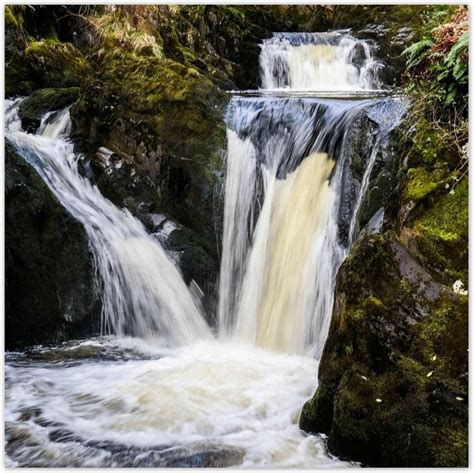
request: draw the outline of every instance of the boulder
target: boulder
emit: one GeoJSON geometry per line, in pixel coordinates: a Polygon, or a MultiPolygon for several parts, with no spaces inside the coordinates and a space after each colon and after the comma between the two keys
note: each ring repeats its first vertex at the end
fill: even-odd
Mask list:
{"type": "Polygon", "coordinates": [[[467,297],[437,283],[393,233],[367,236],[358,243],[342,266],[337,277],[336,298],[331,326],[319,368],[319,386],[313,398],[304,405],[299,424],[304,431],[327,434],[329,451],[341,458],[358,461],[367,466],[402,467],[466,467],[468,463],[468,322],[467,297]]]}

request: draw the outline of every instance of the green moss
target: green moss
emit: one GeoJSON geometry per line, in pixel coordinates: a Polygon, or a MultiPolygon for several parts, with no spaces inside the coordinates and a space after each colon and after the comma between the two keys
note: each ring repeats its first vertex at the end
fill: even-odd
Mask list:
{"type": "Polygon", "coordinates": [[[426,258],[428,266],[435,268],[444,282],[451,285],[457,279],[467,280],[468,206],[468,181],[466,177],[451,191],[434,201],[428,209],[412,222],[413,227],[416,233],[416,240],[420,251],[426,258]]]}
{"type": "Polygon", "coordinates": [[[44,87],[71,87],[80,86],[89,76],[93,74],[93,70],[84,56],[70,43],[61,43],[54,39],[48,39],[41,41],[34,41],[30,42],[25,50],[24,55],[31,75],[30,79],[44,87]]]}
{"type": "Polygon", "coordinates": [[[440,454],[437,460],[436,467],[450,467],[453,465],[468,465],[469,447],[469,432],[463,423],[459,422],[450,422],[449,424],[441,427],[442,438],[439,447],[440,454]]]}
{"type": "Polygon", "coordinates": [[[10,6],[5,6],[4,10],[5,18],[5,28],[21,28],[22,23],[22,19],[21,15],[15,15],[15,14],[12,9],[14,7],[10,6]]]}
{"type": "Polygon", "coordinates": [[[364,304],[365,307],[374,307],[374,308],[383,310],[386,309],[385,305],[379,299],[372,295],[371,295],[365,299],[364,304]]]}
{"type": "Polygon", "coordinates": [[[365,311],[362,309],[354,309],[350,310],[347,310],[347,315],[350,320],[358,322],[359,321],[363,320],[365,316],[365,311]]]}
{"type": "Polygon", "coordinates": [[[39,54],[37,55],[45,54],[49,54],[50,48],[60,43],[56,40],[52,39],[48,39],[40,41],[34,40],[34,38],[30,38],[30,41],[28,46],[26,52],[30,54],[39,54]]]}
{"type": "Polygon", "coordinates": [[[446,136],[439,128],[435,128],[432,122],[429,121],[425,118],[421,118],[416,124],[416,131],[413,140],[413,144],[412,155],[409,157],[412,164],[417,160],[424,166],[429,166],[441,161],[445,161],[452,153],[449,148],[449,145],[446,141],[446,136]]]}
{"type": "Polygon", "coordinates": [[[413,288],[411,282],[406,278],[402,278],[400,282],[400,290],[405,294],[410,294],[413,292],[413,288]]]}
{"type": "Polygon", "coordinates": [[[423,168],[410,168],[407,173],[407,182],[404,191],[404,198],[412,200],[421,200],[433,191],[439,187],[439,176],[434,175],[423,168]]]}
{"type": "Polygon", "coordinates": [[[31,120],[38,120],[47,112],[53,110],[58,110],[76,101],[79,95],[79,87],[72,87],[70,88],[52,88],[40,89],[32,93],[21,105],[19,111],[21,119],[25,118],[31,120]]]}
{"type": "Polygon", "coordinates": [[[468,182],[465,178],[457,187],[439,199],[432,208],[425,213],[421,218],[416,221],[414,228],[418,231],[424,233],[433,239],[450,242],[457,240],[463,237],[467,237],[468,225],[468,182]]]}
{"type": "Polygon", "coordinates": [[[344,349],[345,353],[350,356],[351,354],[352,356],[353,350],[353,346],[351,345],[346,345],[344,349]]]}

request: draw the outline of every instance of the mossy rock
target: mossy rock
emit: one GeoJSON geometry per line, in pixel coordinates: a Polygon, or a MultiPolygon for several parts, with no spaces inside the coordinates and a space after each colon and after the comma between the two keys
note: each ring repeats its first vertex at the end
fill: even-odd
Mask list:
{"type": "Polygon", "coordinates": [[[357,245],[342,266],[337,278],[336,299],[330,330],[319,368],[319,385],[314,397],[304,405],[299,424],[306,431],[327,433],[329,450],[341,458],[359,461],[365,465],[390,467],[467,466],[468,428],[467,424],[468,322],[467,297],[455,294],[449,286],[431,298],[422,288],[423,284],[415,278],[413,283],[406,279],[407,267],[418,263],[393,235],[368,236],[357,245]]]}
{"type": "Polygon", "coordinates": [[[423,167],[418,168],[412,168],[408,170],[407,175],[407,183],[406,183],[403,195],[404,199],[417,201],[424,198],[439,187],[444,176],[444,172],[436,171],[431,173],[423,167]]]}
{"type": "Polygon", "coordinates": [[[434,200],[431,205],[410,222],[415,232],[415,237],[419,251],[425,257],[425,264],[433,270],[440,280],[447,284],[453,284],[458,278],[467,283],[468,276],[468,179],[465,178],[448,192],[434,200]]]}
{"type": "Polygon", "coordinates": [[[33,41],[29,43],[24,52],[24,59],[28,64],[30,76],[30,80],[36,83],[40,87],[78,87],[84,82],[85,78],[93,74],[93,69],[80,51],[75,48],[73,44],[69,43],[62,43],[56,40],[33,41]]]}
{"type": "MultiPolygon", "coordinates": [[[[124,158],[141,175],[151,180],[160,195],[158,211],[165,213],[175,220],[210,239],[215,247],[215,236],[212,219],[216,172],[222,169],[221,155],[225,147],[225,127],[222,119],[228,98],[214,84],[197,70],[168,59],[141,55],[133,52],[111,51],[102,55],[98,76],[82,87],[79,100],[72,110],[74,127],[73,136],[84,146],[92,152],[100,146],[105,146],[124,158]]],[[[123,200],[127,195],[115,195],[114,201],[123,200]]],[[[106,180],[112,182],[114,178],[113,173],[106,180]]]]}
{"type": "Polygon", "coordinates": [[[79,95],[79,88],[75,87],[69,88],[55,88],[39,89],[34,92],[22,102],[19,108],[19,114],[22,121],[23,128],[33,132],[37,129],[44,114],[50,111],[54,111],[62,109],[76,101],[79,95]]]}

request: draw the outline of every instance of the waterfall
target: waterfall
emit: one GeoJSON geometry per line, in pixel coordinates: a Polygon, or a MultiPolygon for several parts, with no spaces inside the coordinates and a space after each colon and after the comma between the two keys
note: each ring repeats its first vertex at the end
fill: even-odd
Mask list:
{"type": "MultiPolygon", "coordinates": [[[[283,97],[266,94],[253,97],[233,96],[226,116],[228,147],[224,213],[223,251],[220,276],[219,329],[221,336],[245,341],[268,349],[299,354],[310,354],[317,359],[321,355],[331,319],[335,279],[339,267],[348,251],[348,245],[338,237],[338,220],[341,198],[347,187],[343,170],[347,158],[347,140],[356,120],[374,106],[375,100],[333,100],[299,95],[283,97]]],[[[369,44],[339,32],[327,33],[278,33],[263,42],[260,58],[262,82],[265,88],[280,88],[322,90],[339,89],[369,89],[378,85],[377,72],[380,66],[373,58],[369,44]]],[[[350,243],[354,237],[358,212],[368,187],[378,148],[376,143],[365,167],[364,177],[350,215],[350,243]]]]}
{"type": "Polygon", "coordinates": [[[264,347],[292,353],[310,353],[319,358],[328,331],[332,307],[335,275],[347,249],[337,239],[339,202],[343,186],[343,166],[335,164],[344,158],[344,146],[352,124],[362,110],[371,105],[370,101],[334,101],[319,99],[233,97],[228,112],[228,146],[223,247],[220,286],[219,321],[221,334],[264,347]]]}
{"type": "MultiPolygon", "coordinates": [[[[373,107],[374,100],[327,99],[300,95],[283,97],[265,94],[257,97],[234,96],[231,101],[226,116],[228,145],[225,191],[223,244],[219,287],[218,328],[219,336],[286,353],[309,354],[319,359],[330,323],[336,272],[356,235],[358,213],[368,187],[381,139],[374,146],[351,210],[348,234],[345,243],[340,237],[339,218],[342,196],[347,185],[344,171],[347,138],[360,113],[373,107]]],[[[88,235],[102,298],[102,332],[158,339],[167,345],[176,346],[211,337],[211,332],[178,270],[159,244],[127,210],[119,209],[101,195],[98,189],[78,173],[78,157],[67,137],[72,127],[68,110],[46,113],[35,136],[22,131],[18,111],[21,100],[7,102],[6,118],[7,138],[39,173],[65,208],[83,224],[88,235]]],[[[262,42],[260,60],[262,85],[268,89],[288,88],[292,91],[307,88],[309,92],[339,89],[343,92],[371,89],[380,85],[377,74],[381,66],[373,57],[373,44],[356,39],[345,31],[327,33],[277,33],[262,42]]]]}
{"type": "Polygon", "coordinates": [[[374,98],[371,89],[380,87],[377,73],[381,66],[373,57],[373,45],[340,31],[329,33],[277,33],[262,43],[260,59],[263,90],[233,95],[226,113],[227,141],[224,217],[218,310],[218,338],[214,338],[180,273],[158,242],[129,211],[112,205],[78,170],[79,157],[68,137],[71,127],[69,109],[45,114],[36,135],[23,132],[18,112],[22,100],[6,101],[6,138],[36,170],[60,202],[85,227],[94,261],[103,305],[102,336],[6,354],[5,449],[9,465],[36,467],[120,467],[223,466],[305,468],[352,466],[328,454],[323,436],[302,434],[298,424],[301,407],[316,389],[319,362],[330,324],[337,271],[359,233],[359,219],[385,147],[387,134],[400,120],[404,109],[395,98],[374,98]]]}
{"type": "Polygon", "coordinates": [[[209,338],[210,331],[191,296],[178,270],[155,239],[148,235],[141,223],[127,210],[118,208],[102,196],[98,189],[78,173],[78,156],[74,151],[73,145],[67,138],[71,125],[68,108],[56,114],[46,114],[36,135],[22,132],[17,110],[22,101],[6,102],[6,138],[37,171],[63,206],[84,225],[88,237],[96,268],[103,306],[102,311],[102,332],[120,335],[128,334],[149,339],[160,339],[163,343],[172,346],[190,343],[197,338],[209,338]]]}
{"type": "Polygon", "coordinates": [[[327,33],[274,33],[272,37],[262,42],[260,58],[261,81],[263,89],[280,89],[284,88],[300,90],[320,90],[324,91],[339,90],[359,90],[378,89],[381,85],[378,76],[379,70],[384,66],[373,57],[373,45],[367,41],[355,39],[346,31],[335,31],[327,33]]]}

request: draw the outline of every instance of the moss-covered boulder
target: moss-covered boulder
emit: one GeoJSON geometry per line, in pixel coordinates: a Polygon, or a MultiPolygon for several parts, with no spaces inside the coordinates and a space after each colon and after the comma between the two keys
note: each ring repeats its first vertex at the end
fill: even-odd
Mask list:
{"type": "Polygon", "coordinates": [[[6,58],[5,93],[6,97],[29,94],[39,88],[62,87],[60,88],[76,87],[82,84],[86,78],[93,73],[93,69],[83,54],[71,43],[59,41],[57,38],[37,39],[28,36],[23,26],[24,21],[22,11],[15,7],[6,7],[8,22],[6,26],[6,58]]]}
{"type": "Polygon", "coordinates": [[[85,328],[91,330],[98,307],[94,287],[94,273],[86,236],[82,225],[73,219],[59,203],[33,168],[17,155],[11,147],[7,144],[5,158],[5,264],[5,308],[6,348],[10,349],[20,346],[62,340],[79,334],[85,328]]]}
{"type": "Polygon", "coordinates": [[[73,44],[69,43],[64,43],[51,39],[30,42],[24,52],[24,56],[25,60],[28,64],[30,72],[30,80],[43,87],[76,87],[81,85],[86,77],[92,73],[92,68],[80,51],[75,48],[73,44]]]}
{"type": "Polygon", "coordinates": [[[68,88],[54,88],[40,89],[35,91],[22,102],[19,108],[19,114],[22,121],[22,128],[31,132],[35,132],[39,125],[44,114],[50,111],[54,111],[59,110],[71,104],[76,101],[79,95],[79,88],[75,87],[68,88]]]}
{"type": "Polygon", "coordinates": [[[322,432],[328,435],[328,444],[330,451],[341,457],[359,461],[366,465],[391,467],[400,466],[420,467],[427,466],[467,466],[468,438],[468,379],[468,326],[467,297],[437,283],[393,233],[365,238],[359,242],[341,268],[337,278],[336,299],[331,327],[319,368],[319,385],[314,398],[306,403],[301,414],[300,427],[309,432],[322,432]]]}

